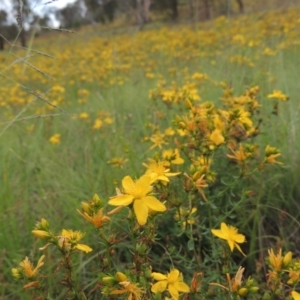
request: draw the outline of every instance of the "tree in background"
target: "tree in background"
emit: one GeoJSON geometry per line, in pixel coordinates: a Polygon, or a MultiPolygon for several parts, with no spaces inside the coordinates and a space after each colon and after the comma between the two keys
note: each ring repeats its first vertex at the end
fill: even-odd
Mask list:
{"type": "Polygon", "coordinates": [[[102,4],[103,6],[103,8],[104,16],[107,17],[110,22],[112,22],[113,21],[115,17],[115,13],[117,8],[117,1],[115,0],[107,0],[102,4]]]}
{"type": "MultiPolygon", "coordinates": [[[[116,11],[118,7],[118,1],[116,0],[84,0],[85,5],[87,9],[87,16],[86,14],[87,19],[93,22],[99,22],[106,23],[107,21],[111,22],[114,20],[116,11]]],[[[120,2],[127,2],[124,0],[120,2]]]]}
{"type": "Polygon", "coordinates": [[[236,0],[237,4],[238,4],[240,13],[244,13],[244,5],[243,0],[236,0]]]}
{"type": "Polygon", "coordinates": [[[171,13],[170,15],[173,20],[177,20],[178,16],[178,0],[154,0],[153,4],[153,8],[156,10],[161,11],[168,11],[171,13]]]}
{"type": "Polygon", "coordinates": [[[66,7],[56,11],[55,16],[60,23],[60,27],[67,28],[77,28],[81,26],[84,22],[85,10],[84,2],[82,0],[78,0],[71,4],[68,4],[66,7]]]}
{"type": "MultiPolygon", "coordinates": [[[[5,26],[7,21],[7,12],[3,10],[0,10],[0,30],[1,34],[3,32],[4,34],[5,30],[5,26]]],[[[4,50],[4,41],[5,41],[3,36],[0,36],[0,50],[4,50]]]]}
{"type": "Polygon", "coordinates": [[[30,7],[30,4],[28,0],[20,0],[22,1],[16,0],[12,0],[13,2],[13,10],[14,10],[18,26],[19,26],[20,32],[21,45],[24,47],[26,47],[26,34],[25,23],[31,18],[32,14],[30,7]]]}

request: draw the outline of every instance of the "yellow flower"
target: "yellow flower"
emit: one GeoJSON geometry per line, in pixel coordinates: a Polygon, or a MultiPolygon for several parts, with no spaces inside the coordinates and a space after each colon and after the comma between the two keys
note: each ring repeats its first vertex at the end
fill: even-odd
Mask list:
{"type": "Polygon", "coordinates": [[[61,135],[59,134],[55,134],[49,138],[49,142],[53,144],[60,144],[61,141],[60,140],[61,135]]]}
{"type": "Polygon", "coordinates": [[[160,133],[161,132],[156,132],[155,135],[154,133],[150,139],[151,142],[153,142],[153,145],[149,148],[152,149],[154,148],[157,147],[161,148],[162,146],[163,145],[168,143],[165,141],[165,137],[164,134],[160,133]]]}
{"type": "Polygon", "coordinates": [[[206,202],[207,200],[207,199],[203,191],[203,187],[204,188],[208,187],[208,185],[205,178],[205,174],[201,174],[201,172],[197,171],[191,178],[188,174],[184,173],[184,175],[193,185],[198,191],[201,195],[206,202]]]}
{"type": "Polygon", "coordinates": [[[243,109],[238,109],[232,112],[232,119],[233,117],[235,121],[236,120],[250,128],[252,127],[253,123],[251,119],[250,120],[251,115],[250,112],[246,111],[243,109]]]}
{"type": "Polygon", "coordinates": [[[101,120],[97,118],[94,123],[93,127],[91,128],[94,130],[98,130],[102,127],[103,123],[102,120],[101,120]]]}
{"type": "Polygon", "coordinates": [[[183,219],[182,226],[184,230],[187,228],[188,224],[193,224],[195,223],[195,219],[193,215],[194,214],[197,212],[197,208],[195,208],[195,207],[190,210],[184,209],[180,207],[178,212],[174,215],[175,220],[178,221],[182,221],[183,219]]]}
{"type": "Polygon", "coordinates": [[[162,181],[163,184],[167,184],[169,181],[169,177],[175,176],[180,174],[180,172],[174,173],[169,173],[170,169],[166,167],[167,162],[163,161],[156,161],[152,159],[148,159],[150,163],[148,165],[144,163],[142,164],[147,168],[148,168],[145,174],[145,175],[149,175],[151,178],[151,183],[155,182],[156,181],[162,181]]]}
{"type": "Polygon", "coordinates": [[[300,294],[295,291],[292,291],[291,295],[292,295],[293,300],[300,300],[300,294]]]}
{"type": "Polygon", "coordinates": [[[133,283],[131,283],[128,279],[126,275],[120,272],[116,272],[116,277],[119,283],[123,288],[121,289],[116,289],[109,293],[112,295],[119,295],[123,294],[128,293],[128,300],[139,300],[142,298],[142,294],[144,293],[143,289],[137,286],[139,284],[133,283]]]}
{"type": "Polygon", "coordinates": [[[283,266],[286,267],[290,262],[292,258],[292,252],[288,252],[283,258],[282,253],[282,249],[279,249],[279,251],[277,255],[275,255],[273,249],[269,249],[268,251],[269,255],[269,260],[270,264],[275,271],[281,271],[283,266]]]}
{"type": "Polygon", "coordinates": [[[170,128],[165,129],[165,135],[169,136],[173,136],[175,134],[175,130],[173,128],[169,127],[170,128]]]}
{"type": "Polygon", "coordinates": [[[210,141],[211,141],[217,146],[218,146],[223,143],[224,143],[225,140],[224,137],[219,129],[215,129],[210,135],[209,137],[210,141]]]}
{"type": "Polygon", "coordinates": [[[293,285],[298,282],[299,282],[300,276],[300,270],[290,270],[289,273],[289,281],[288,279],[287,284],[292,285],[293,285]]]}
{"type": "Polygon", "coordinates": [[[84,244],[78,244],[78,242],[84,235],[83,233],[79,231],[67,230],[63,229],[61,234],[58,238],[58,243],[61,248],[65,250],[70,251],[74,249],[76,249],[87,253],[92,251],[92,248],[84,244]]]}
{"type": "Polygon", "coordinates": [[[268,95],[267,97],[270,98],[274,98],[282,101],[286,101],[290,98],[288,96],[284,94],[279,90],[273,90],[273,93],[268,95]]]}
{"type": "Polygon", "coordinates": [[[166,206],[153,196],[148,195],[152,190],[151,182],[152,180],[150,176],[144,175],[134,182],[130,176],[123,177],[122,184],[124,190],[124,194],[119,194],[116,196],[111,198],[108,202],[110,205],[119,206],[127,206],[133,203],[133,207],[137,220],[140,225],[145,225],[147,221],[149,210],[163,212],[166,210],[166,206]]]}
{"type": "Polygon", "coordinates": [[[172,150],[174,149],[170,149],[168,150],[164,150],[162,154],[163,159],[165,159],[167,161],[172,163],[173,164],[183,164],[184,162],[184,161],[180,156],[179,150],[178,149],[172,150]]]}
{"type": "MultiPolygon", "coordinates": [[[[36,267],[34,268],[27,256],[20,264],[21,268],[24,272],[27,278],[30,279],[34,277],[35,277],[38,272],[38,271],[44,264],[43,259],[44,261],[45,255],[42,255],[39,260],[36,267]]],[[[20,275],[20,270],[17,268],[13,268],[12,271],[14,277],[17,278],[21,278],[17,276],[20,275]]]]}
{"type": "Polygon", "coordinates": [[[237,292],[242,284],[242,281],[243,273],[245,269],[240,266],[234,278],[231,283],[231,285],[232,291],[237,292]]]}
{"type": "Polygon", "coordinates": [[[82,119],[88,119],[89,118],[89,114],[85,112],[81,112],[83,113],[80,113],[79,118],[82,119]]]}
{"type": "Polygon", "coordinates": [[[94,225],[95,228],[98,229],[102,227],[103,227],[104,223],[110,221],[110,218],[107,216],[103,215],[103,208],[102,208],[97,211],[99,212],[94,213],[80,212],[78,209],[77,211],[80,215],[84,217],[87,221],[94,225]]]}
{"type": "Polygon", "coordinates": [[[211,232],[216,236],[227,241],[231,251],[233,251],[235,247],[245,256],[246,256],[243,252],[238,244],[239,243],[244,243],[245,241],[245,236],[241,234],[238,233],[238,229],[232,226],[228,225],[228,227],[223,221],[221,224],[221,228],[220,230],[212,229],[211,232]]]}
{"type": "Polygon", "coordinates": [[[276,147],[272,147],[269,145],[267,145],[265,149],[265,153],[266,157],[265,159],[265,163],[282,164],[284,163],[276,161],[276,158],[282,155],[276,147]]]}
{"type": "Polygon", "coordinates": [[[234,151],[230,147],[230,149],[233,153],[235,155],[227,154],[227,158],[228,157],[235,161],[236,162],[242,162],[244,161],[248,158],[249,154],[248,156],[245,152],[242,144],[240,144],[239,147],[239,149],[234,151]]]}
{"type": "Polygon", "coordinates": [[[104,118],[104,122],[109,125],[113,123],[113,119],[109,117],[105,117],[107,118],[104,118]]]}
{"type": "Polygon", "coordinates": [[[189,286],[185,283],[183,282],[183,278],[181,273],[176,269],[172,269],[167,275],[164,275],[160,273],[155,273],[155,272],[151,274],[154,279],[158,281],[152,286],[151,291],[156,294],[156,293],[165,291],[167,289],[172,297],[173,300],[175,300],[179,299],[179,292],[181,292],[188,293],[190,290],[189,286]]]}
{"type": "Polygon", "coordinates": [[[113,165],[115,167],[123,168],[124,164],[129,160],[127,158],[119,157],[121,158],[115,157],[110,160],[106,162],[108,163],[106,164],[113,165]]]}

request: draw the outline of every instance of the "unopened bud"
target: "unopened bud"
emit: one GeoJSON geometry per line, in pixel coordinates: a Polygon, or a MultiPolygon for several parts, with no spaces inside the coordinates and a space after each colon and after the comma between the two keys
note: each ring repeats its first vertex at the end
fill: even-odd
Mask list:
{"type": "Polygon", "coordinates": [[[251,287],[249,290],[250,292],[255,293],[259,290],[259,287],[251,287]]]}
{"type": "Polygon", "coordinates": [[[283,261],[283,266],[285,267],[290,263],[292,259],[292,255],[293,255],[291,251],[290,251],[284,256],[283,261]]]}
{"type": "Polygon", "coordinates": [[[185,129],[186,128],[186,124],[183,122],[179,122],[179,125],[181,129],[185,129]]]}
{"type": "Polygon", "coordinates": [[[43,218],[42,217],[41,221],[40,225],[41,223],[41,228],[45,230],[48,230],[49,228],[49,224],[47,220],[43,218]]]}
{"type": "Polygon", "coordinates": [[[89,204],[85,202],[81,202],[81,204],[82,210],[88,214],[89,214],[91,209],[89,204]]]}
{"type": "Polygon", "coordinates": [[[23,278],[22,269],[20,268],[13,268],[11,269],[12,275],[15,279],[19,279],[23,278]]]}
{"type": "Polygon", "coordinates": [[[50,237],[50,236],[49,232],[42,230],[32,230],[32,234],[36,237],[40,239],[46,239],[50,237]]]}
{"type": "Polygon", "coordinates": [[[245,296],[248,292],[248,289],[244,287],[238,290],[238,294],[241,296],[245,296]]]}
{"type": "Polygon", "coordinates": [[[193,181],[196,181],[201,177],[202,173],[201,175],[200,171],[198,171],[195,173],[194,174],[192,177],[193,181]]]}
{"type": "Polygon", "coordinates": [[[127,276],[121,272],[117,272],[115,277],[117,277],[115,278],[119,281],[117,282],[122,282],[127,281],[127,276]]]}
{"type": "Polygon", "coordinates": [[[95,194],[93,198],[94,202],[96,206],[101,206],[102,205],[102,201],[101,200],[97,194],[95,194]]]}
{"type": "Polygon", "coordinates": [[[102,278],[102,282],[106,284],[111,284],[112,285],[116,282],[115,278],[110,276],[107,276],[102,278]]]}
{"type": "Polygon", "coordinates": [[[187,97],[185,100],[185,104],[187,108],[191,109],[193,106],[191,102],[187,97]]]}

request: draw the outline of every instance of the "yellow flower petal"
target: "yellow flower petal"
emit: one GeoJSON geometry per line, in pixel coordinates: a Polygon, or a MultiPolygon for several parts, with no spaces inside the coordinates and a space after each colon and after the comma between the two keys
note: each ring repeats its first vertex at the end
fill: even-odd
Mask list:
{"type": "Polygon", "coordinates": [[[229,240],[227,240],[231,251],[235,250],[234,249],[235,243],[231,240],[227,239],[229,240]]]}
{"type": "Polygon", "coordinates": [[[234,238],[235,242],[240,243],[244,243],[245,241],[245,236],[241,234],[236,234],[234,238]]]}
{"type": "Polygon", "coordinates": [[[168,282],[171,283],[178,281],[178,278],[180,274],[179,270],[176,269],[172,269],[168,275],[168,282]]]}
{"type": "Polygon", "coordinates": [[[153,196],[147,196],[142,199],[142,201],[152,210],[162,212],[166,211],[166,209],[165,205],[153,196]]]}
{"type": "Polygon", "coordinates": [[[295,291],[291,291],[293,292],[291,294],[294,300],[300,300],[300,294],[295,291]]]}
{"type": "Polygon", "coordinates": [[[148,208],[146,204],[141,200],[135,200],[133,205],[135,214],[137,218],[138,223],[141,225],[145,225],[147,221],[148,215],[148,208]]]}
{"type": "Polygon", "coordinates": [[[136,187],[136,185],[130,176],[125,176],[122,181],[122,185],[124,190],[127,194],[131,194],[133,190],[134,191],[136,187]]]}
{"type": "Polygon", "coordinates": [[[228,231],[228,227],[223,221],[221,224],[221,231],[223,232],[228,231]]]}
{"type": "Polygon", "coordinates": [[[246,255],[242,250],[239,245],[235,243],[234,245],[246,258],[246,255]]]}
{"type": "Polygon", "coordinates": [[[91,249],[89,246],[82,244],[78,244],[74,247],[77,249],[84,252],[88,253],[92,251],[92,247],[91,249]]]}
{"type": "Polygon", "coordinates": [[[167,276],[163,274],[155,272],[151,273],[151,275],[154,279],[158,281],[165,280],[167,279],[167,276]]]}
{"type": "Polygon", "coordinates": [[[179,293],[178,291],[173,284],[169,284],[168,286],[168,290],[171,295],[173,300],[178,300],[179,298],[179,293]]]}
{"type": "Polygon", "coordinates": [[[183,292],[188,293],[190,290],[189,286],[186,283],[182,282],[176,282],[175,281],[174,286],[179,292],[183,292]]]}
{"type": "Polygon", "coordinates": [[[222,239],[226,239],[226,237],[225,237],[223,232],[221,230],[213,229],[210,231],[216,236],[222,239]]]}
{"type": "Polygon", "coordinates": [[[164,281],[159,281],[152,286],[151,291],[156,294],[156,293],[165,291],[167,287],[167,283],[168,284],[167,280],[162,280],[164,281]]]}
{"type": "Polygon", "coordinates": [[[108,202],[108,204],[116,206],[121,206],[119,205],[127,206],[133,202],[134,198],[132,195],[117,195],[119,196],[112,197],[108,202]]]}
{"type": "Polygon", "coordinates": [[[151,184],[152,178],[150,176],[146,175],[145,175],[141,177],[136,181],[136,185],[139,191],[142,191],[143,195],[145,195],[151,192],[152,188],[151,184]]]}
{"type": "MultiPolygon", "coordinates": [[[[169,182],[170,181],[166,175],[159,175],[158,177],[157,175],[157,179],[163,181],[169,182]]],[[[171,174],[170,172],[168,175],[171,174]]]]}

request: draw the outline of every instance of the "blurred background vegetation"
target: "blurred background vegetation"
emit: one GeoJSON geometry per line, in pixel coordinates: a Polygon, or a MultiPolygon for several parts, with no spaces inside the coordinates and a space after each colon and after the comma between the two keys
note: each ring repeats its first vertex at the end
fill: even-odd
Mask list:
{"type": "Polygon", "coordinates": [[[258,1],[246,0],[77,0],[60,9],[51,4],[64,1],[51,0],[47,2],[42,2],[38,0],[22,0],[22,6],[21,8],[19,0],[12,0],[7,10],[4,4],[0,7],[0,44],[0,50],[4,49],[4,38],[8,40],[13,40],[18,36],[23,47],[26,46],[26,41],[33,31],[37,34],[46,33],[45,28],[58,27],[78,30],[82,26],[90,24],[96,25],[98,23],[106,24],[118,20],[116,27],[137,25],[140,30],[147,24],[162,22],[196,22],[210,20],[222,15],[229,16],[234,16],[240,14],[248,14],[258,12],[265,12],[271,9],[287,8],[298,4],[298,0],[262,0],[258,1]],[[23,27],[20,33],[18,27],[23,27]],[[40,7],[43,9],[36,9],[40,7]]]}

